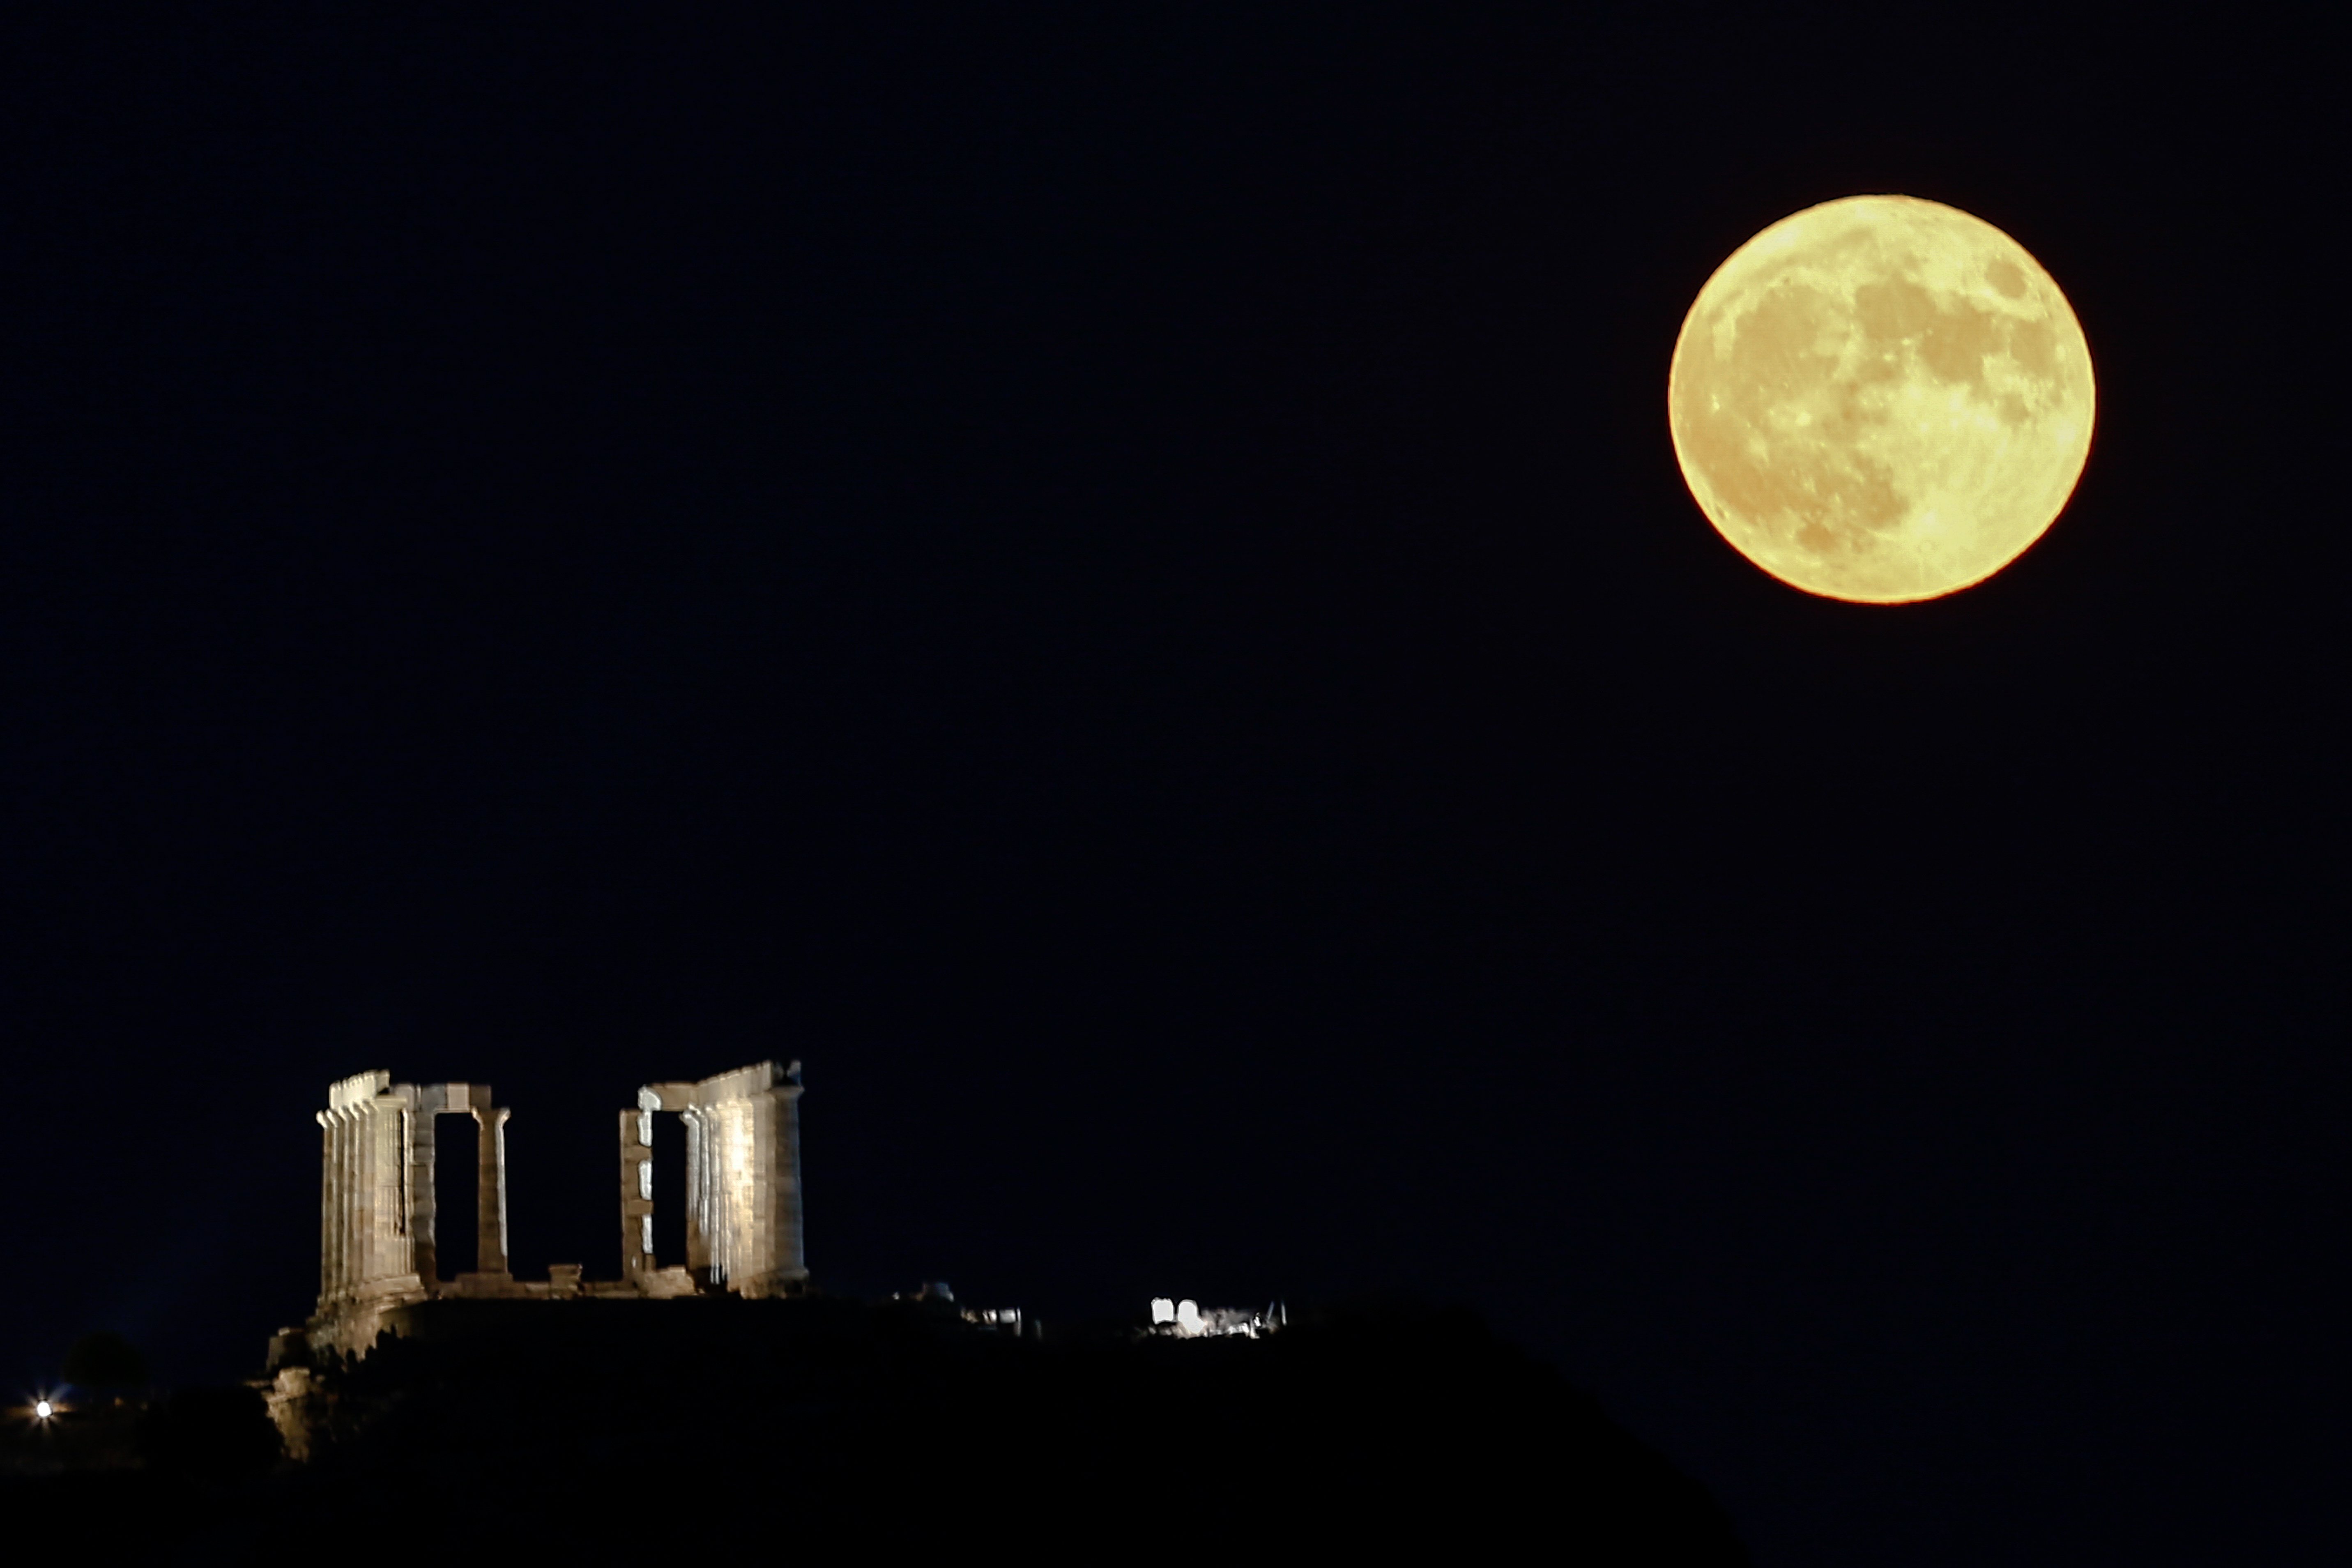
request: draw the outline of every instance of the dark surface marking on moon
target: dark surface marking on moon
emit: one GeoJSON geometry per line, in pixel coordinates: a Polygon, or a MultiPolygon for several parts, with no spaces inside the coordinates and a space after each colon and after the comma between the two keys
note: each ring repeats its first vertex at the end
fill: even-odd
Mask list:
{"type": "Polygon", "coordinates": [[[2000,351],[2001,321],[1992,313],[1966,303],[1955,310],[1940,304],[1927,289],[1907,279],[1899,278],[1861,286],[1856,290],[1856,311],[1866,338],[1875,345],[1916,342],[1923,364],[1942,382],[1980,385],[1985,355],[2000,351]]]}
{"type": "Polygon", "coordinates": [[[1837,379],[1839,343],[1852,333],[1843,301],[1799,282],[1777,281],[1741,322],[1727,355],[1732,374],[1709,378],[1731,393],[1721,411],[1694,408],[1695,454],[1727,501],[1783,540],[1819,558],[1860,553],[1902,520],[1908,508],[1888,468],[1854,449],[1861,430],[1886,416],[1864,406],[1858,394],[1864,384],[1899,378],[1903,371],[1895,353],[1869,357],[1844,383],[1837,379]],[[1809,425],[1776,437],[1774,414],[1811,413],[1809,425]],[[1775,463],[1773,447],[1781,442],[1807,447],[1805,461],[1775,463]]]}
{"type": "Polygon", "coordinates": [[[2012,323],[2007,344],[2010,353],[2022,370],[2037,381],[2046,381],[2053,375],[2056,368],[2056,348],[2051,325],[2046,321],[2019,321],[2012,323]]]}

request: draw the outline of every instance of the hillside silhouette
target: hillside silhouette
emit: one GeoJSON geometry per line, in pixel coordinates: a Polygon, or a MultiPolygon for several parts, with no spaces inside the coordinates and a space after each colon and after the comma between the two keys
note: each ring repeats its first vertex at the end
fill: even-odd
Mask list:
{"type": "MultiPolygon", "coordinates": [[[[1727,1519],[1701,1488],[1622,1429],[1553,1371],[1495,1337],[1467,1312],[1368,1306],[1311,1314],[1271,1338],[1174,1341],[1109,1330],[1023,1339],[979,1330],[934,1302],[810,1300],[455,1304],[423,1334],[312,1370],[322,1396],[314,1461],[239,1479],[178,1467],[113,1477],[61,1477],[46,1485],[52,1498],[78,1489],[76,1541],[193,1561],[252,1560],[332,1538],[344,1557],[405,1556],[425,1537],[475,1553],[655,1548],[968,1552],[992,1546],[1050,1561],[1115,1563],[1200,1554],[1441,1552],[1453,1560],[1611,1564],[1736,1564],[1748,1561],[1727,1519]]],[[[225,1449],[250,1437],[259,1399],[218,1415],[225,1449]]]]}

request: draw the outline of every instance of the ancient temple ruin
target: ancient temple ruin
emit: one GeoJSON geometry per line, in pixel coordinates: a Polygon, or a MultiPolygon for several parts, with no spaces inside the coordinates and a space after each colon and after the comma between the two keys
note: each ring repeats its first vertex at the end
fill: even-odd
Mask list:
{"type": "Polygon", "coordinates": [[[330,1086],[328,1108],[316,1118],[322,1130],[321,1278],[317,1313],[302,1331],[314,1350],[362,1351],[417,1306],[441,1298],[549,1300],[729,1293],[755,1298],[792,1293],[804,1282],[798,1151],[799,1064],[763,1062],[695,1082],[661,1082],[640,1088],[635,1106],[620,1112],[620,1279],[590,1282],[579,1264],[552,1265],[546,1280],[518,1280],[509,1269],[504,1128],[509,1114],[484,1083],[395,1084],[384,1070],[354,1075],[330,1086]],[[663,1111],[679,1114],[685,1128],[686,1258],[665,1267],[654,1251],[653,1118],[663,1111]],[[470,1120],[477,1185],[470,1268],[440,1279],[443,1267],[463,1256],[464,1218],[444,1224],[435,1198],[440,1152],[436,1122],[446,1114],[470,1120]]]}

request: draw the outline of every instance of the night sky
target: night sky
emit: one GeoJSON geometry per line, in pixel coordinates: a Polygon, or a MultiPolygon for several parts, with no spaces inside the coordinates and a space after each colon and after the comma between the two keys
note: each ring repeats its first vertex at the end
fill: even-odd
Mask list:
{"type": "Polygon", "coordinates": [[[2048,7],[1726,16],[1698,8],[774,7],[741,25],[583,6],[194,11],[159,24],[17,33],[0,132],[0,1059],[9,1100],[0,1373],[30,1389],[88,1328],[129,1333],[172,1382],[244,1376],[316,1293],[318,1129],[327,1082],[359,1070],[493,1083],[509,1125],[514,1263],[617,1274],[614,1114],[643,1082],[800,1058],[810,1267],[825,1289],[875,1295],[931,1280],[1056,1321],[1138,1312],[1153,1294],[1234,1304],[1400,1295],[1472,1306],[1717,1491],[1766,1565],[2310,1562],[2344,1544],[2347,1067],[2341,960],[2343,400],[2315,333],[2340,333],[2339,94],[2320,43],[2245,10],[2077,28],[2048,7]],[[1664,389],[1682,311],[1738,243],[1801,206],[1879,190],[1949,202],[2011,232],[2068,291],[2100,377],[2098,437],[2074,502],[2041,544],[1975,590],[1898,609],[1812,599],[1764,577],[1716,537],[1680,482],[1664,389]]]}

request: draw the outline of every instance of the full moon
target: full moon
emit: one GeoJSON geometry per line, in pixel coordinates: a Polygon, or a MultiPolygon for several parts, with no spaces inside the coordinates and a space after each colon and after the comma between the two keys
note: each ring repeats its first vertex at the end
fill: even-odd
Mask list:
{"type": "Polygon", "coordinates": [[[1811,594],[1887,605],[1937,597],[1985,580],[2024,552],[2063,510],[2087,458],[2095,409],[2092,366],[2081,326],[2057,284],[2023,247],[1996,226],[1947,205],[1906,196],[1868,195],[1816,205],[1769,226],[1738,248],[1706,282],[1685,317],[1673,354],[1668,390],[1670,428],[1681,472],[1704,514],[1733,547],[1770,575],[1811,594]]]}

